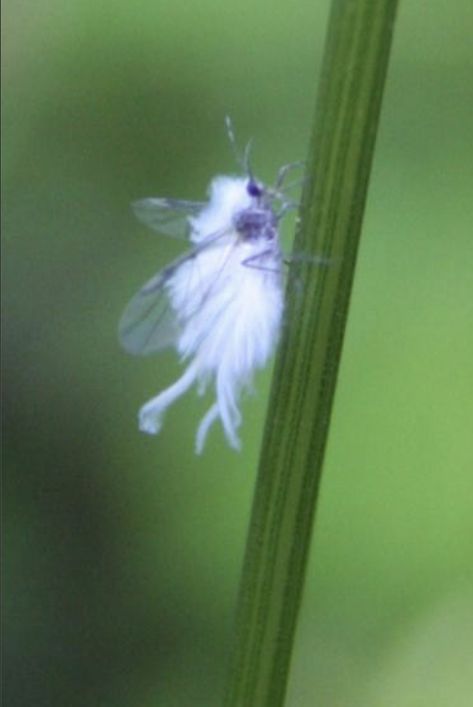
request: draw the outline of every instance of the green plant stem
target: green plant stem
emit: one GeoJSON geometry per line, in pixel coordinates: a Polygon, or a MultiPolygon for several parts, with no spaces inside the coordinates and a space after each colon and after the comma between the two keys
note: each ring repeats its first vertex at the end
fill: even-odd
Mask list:
{"type": "Polygon", "coordinates": [[[333,0],[316,110],[306,189],[303,198],[300,227],[295,241],[295,251],[322,256],[326,264],[316,268],[303,260],[291,269],[288,286],[287,323],[276,364],[248,538],[238,606],[236,643],[225,703],[226,707],[279,707],[284,701],[289,665],[307,561],[309,544],[338,369],[364,208],[392,36],[397,0],[333,0]]]}

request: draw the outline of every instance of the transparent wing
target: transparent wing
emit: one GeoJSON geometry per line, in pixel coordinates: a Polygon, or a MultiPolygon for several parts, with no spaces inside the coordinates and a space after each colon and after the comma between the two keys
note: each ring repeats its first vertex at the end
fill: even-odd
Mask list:
{"type": "Polygon", "coordinates": [[[148,280],[127,305],[120,319],[118,329],[120,343],[127,352],[136,355],[149,355],[173,345],[179,332],[175,314],[170,305],[165,287],[167,281],[183,263],[197,256],[199,252],[213,243],[215,239],[210,239],[183,254],[148,280]]]}
{"type": "Polygon", "coordinates": [[[173,276],[177,269],[187,261],[196,257],[204,250],[218,245],[223,237],[228,234],[230,229],[223,229],[209,235],[200,243],[180,256],[150,279],[145,284],[131,300],[125,309],[119,322],[118,332],[121,345],[128,352],[135,355],[148,355],[164,349],[175,344],[179,331],[176,316],[169,302],[165,286],[169,279],[173,276]]]}
{"type": "Polygon", "coordinates": [[[170,305],[164,285],[168,277],[159,273],[150,280],[130,301],[124,311],[119,323],[119,339],[121,344],[126,351],[135,355],[148,355],[164,349],[174,344],[178,333],[178,329],[174,313],[170,305]]]}
{"type": "Polygon", "coordinates": [[[189,216],[195,216],[205,206],[205,202],[198,202],[174,199],[162,198],[146,198],[133,202],[131,206],[136,216],[139,221],[153,230],[172,237],[183,238],[187,237],[189,226],[188,220],[189,216]]]}

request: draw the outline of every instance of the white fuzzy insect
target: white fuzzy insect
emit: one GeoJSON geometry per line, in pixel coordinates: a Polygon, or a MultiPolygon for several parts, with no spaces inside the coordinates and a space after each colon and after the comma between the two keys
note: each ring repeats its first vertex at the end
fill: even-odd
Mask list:
{"type": "Polygon", "coordinates": [[[177,259],[152,278],[135,296],[124,311],[119,327],[120,340],[126,350],[134,354],[151,354],[172,345],[187,366],[183,374],[176,382],[143,405],[139,412],[139,428],[146,433],[157,434],[161,428],[165,410],[194,384],[201,395],[210,386],[214,386],[216,399],[201,421],[196,435],[196,452],[201,454],[210,427],[219,418],[228,442],[235,450],[241,447],[237,432],[241,422],[239,403],[241,392],[251,388],[253,371],[265,366],[275,348],[280,332],[283,310],[282,257],[278,235],[278,224],[281,216],[292,204],[285,200],[280,190],[287,168],[280,170],[275,189],[269,189],[251,176],[243,177],[220,176],[213,179],[210,186],[208,204],[161,198],[144,199],[133,204],[137,218],[154,229],[174,236],[178,216],[187,221],[192,249],[177,259]]]}

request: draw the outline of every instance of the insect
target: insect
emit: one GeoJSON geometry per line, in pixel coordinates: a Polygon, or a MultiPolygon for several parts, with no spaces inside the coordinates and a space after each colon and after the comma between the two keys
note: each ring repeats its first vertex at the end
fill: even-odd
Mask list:
{"type": "MultiPolygon", "coordinates": [[[[254,371],[264,367],[275,349],[281,327],[283,308],[282,254],[279,241],[279,224],[282,217],[294,204],[284,196],[283,183],[289,170],[298,163],[284,167],[279,171],[274,188],[269,188],[251,175],[247,148],[243,162],[245,176],[218,176],[211,181],[207,203],[164,198],[149,198],[134,202],[133,208],[138,219],[152,229],[173,237],[187,229],[191,248],[152,277],[130,301],[120,320],[119,335],[122,346],[131,354],[148,355],[173,346],[186,367],[178,380],[143,405],[139,412],[139,428],[146,433],[156,434],[160,431],[167,408],[195,384],[200,395],[210,387],[214,388],[215,400],[202,419],[197,430],[195,449],[198,454],[202,452],[210,427],[219,419],[229,446],[240,449],[238,430],[241,423],[239,400],[243,391],[250,390],[254,371]]],[[[231,123],[226,123],[232,145],[234,140],[231,123]]]]}

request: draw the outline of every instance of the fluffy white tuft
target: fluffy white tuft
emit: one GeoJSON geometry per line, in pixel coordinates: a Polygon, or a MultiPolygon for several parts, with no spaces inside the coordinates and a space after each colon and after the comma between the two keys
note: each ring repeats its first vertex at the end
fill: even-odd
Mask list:
{"type": "Polygon", "coordinates": [[[196,439],[196,452],[202,453],[209,429],[218,418],[221,422],[230,447],[238,449],[240,444],[237,432],[241,422],[239,403],[241,391],[250,389],[254,370],[265,366],[276,345],[281,323],[283,303],[280,248],[277,239],[259,238],[246,239],[233,227],[235,216],[252,206],[254,200],[247,192],[247,178],[217,177],[211,184],[209,204],[191,222],[191,241],[197,243],[209,238],[215,239],[212,246],[199,251],[196,256],[185,261],[166,282],[167,292],[179,326],[176,348],[182,359],[190,363],[180,379],[142,407],[139,414],[140,427],[144,432],[157,434],[161,427],[163,414],[169,406],[195,383],[202,394],[210,384],[215,387],[216,399],[200,423],[196,439]]]}

